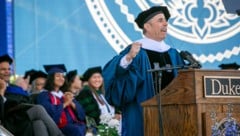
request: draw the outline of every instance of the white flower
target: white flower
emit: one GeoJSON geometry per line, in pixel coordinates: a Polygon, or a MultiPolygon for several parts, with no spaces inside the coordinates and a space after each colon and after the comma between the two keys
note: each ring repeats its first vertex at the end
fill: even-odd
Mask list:
{"type": "Polygon", "coordinates": [[[101,114],[100,117],[100,123],[103,124],[108,124],[108,123],[112,118],[111,114],[101,114]]]}
{"type": "Polygon", "coordinates": [[[115,119],[112,119],[108,122],[108,126],[114,128],[114,126],[117,130],[119,128],[119,124],[120,124],[119,120],[115,119]]]}
{"type": "Polygon", "coordinates": [[[113,118],[113,115],[109,114],[104,114],[100,115],[100,125],[98,127],[98,131],[100,135],[109,136],[115,136],[120,135],[120,121],[116,119],[113,118]]]}
{"type": "Polygon", "coordinates": [[[93,133],[87,132],[85,136],[93,136],[93,133]]]}

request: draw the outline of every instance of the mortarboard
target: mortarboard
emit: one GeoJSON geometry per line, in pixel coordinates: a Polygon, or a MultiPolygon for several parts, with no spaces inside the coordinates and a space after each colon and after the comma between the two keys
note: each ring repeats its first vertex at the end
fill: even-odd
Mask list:
{"type": "Polygon", "coordinates": [[[12,64],[13,60],[8,54],[6,54],[1,56],[0,57],[0,63],[3,62],[9,62],[9,64],[12,64]]]}
{"type": "Polygon", "coordinates": [[[143,29],[144,24],[149,20],[156,15],[160,13],[163,13],[167,21],[170,17],[170,14],[167,7],[165,6],[155,6],[151,7],[151,8],[144,11],[140,13],[139,14],[135,20],[135,21],[137,24],[139,28],[143,29]]]}
{"type": "Polygon", "coordinates": [[[69,71],[66,75],[66,79],[68,82],[72,82],[75,77],[76,77],[78,73],[77,74],[77,70],[71,70],[73,71],[69,71]]]}
{"type": "Polygon", "coordinates": [[[26,71],[23,78],[26,79],[29,75],[31,77],[36,71],[37,73],[37,70],[31,69],[27,71],[26,71]]]}
{"type": "Polygon", "coordinates": [[[89,68],[84,72],[82,80],[84,81],[88,81],[91,76],[95,73],[100,73],[101,75],[102,71],[102,70],[101,66],[96,66],[98,67],[93,67],[89,68]]]}
{"type": "Polygon", "coordinates": [[[67,71],[65,65],[63,64],[55,64],[51,65],[44,65],[44,67],[45,71],[49,74],[60,73],[65,73],[67,71]]]}
{"type": "Polygon", "coordinates": [[[47,74],[42,71],[37,71],[31,75],[29,83],[32,84],[33,81],[38,78],[47,78],[47,74]]]}
{"type": "Polygon", "coordinates": [[[240,64],[239,66],[235,61],[234,63],[222,64],[218,66],[222,69],[239,69],[240,68],[240,64]]]}

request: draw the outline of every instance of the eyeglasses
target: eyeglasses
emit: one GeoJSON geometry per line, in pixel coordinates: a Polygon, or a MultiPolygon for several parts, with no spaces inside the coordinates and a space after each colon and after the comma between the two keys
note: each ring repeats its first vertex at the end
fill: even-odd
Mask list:
{"type": "Polygon", "coordinates": [[[39,86],[44,86],[46,84],[44,83],[37,83],[34,85],[39,86]]]}

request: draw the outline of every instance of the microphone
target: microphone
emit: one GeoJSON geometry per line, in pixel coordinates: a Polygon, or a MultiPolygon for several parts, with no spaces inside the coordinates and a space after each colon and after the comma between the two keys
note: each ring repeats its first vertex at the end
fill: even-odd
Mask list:
{"type": "Polygon", "coordinates": [[[182,51],[181,50],[180,55],[183,59],[188,61],[190,66],[193,68],[201,68],[201,64],[192,56],[192,54],[187,51],[182,51]]]}

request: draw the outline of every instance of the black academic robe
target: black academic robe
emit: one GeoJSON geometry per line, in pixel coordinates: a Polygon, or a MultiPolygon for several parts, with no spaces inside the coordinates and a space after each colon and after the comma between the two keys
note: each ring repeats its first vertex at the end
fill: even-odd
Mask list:
{"type": "Polygon", "coordinates": [[[2,96],[0,96],[0,118],[1,124],[3,122],[4,116],[4,100],[2,96]]]}
{"type": "Polygon", "coordinates": [[[9,85],[5,93],[5,96],[7,100],[4,104],[4,110],[5,114],[4,119],[4,127],[10,131],[13,135],[18,136],[31,136],[35,135],[33,133],[32,123],[29,118],[26,112],[32,106],[28,105],[25,105],[25,103],[27,104],[31,103],[31,100],[29,96],[23,92],[24,90],[19,87],[11,85],[9,85]]]}
{"type": "Polygon", "coordinates": [[[85,86],[81,91],[77,97],[76,95],[76,100],[81,104],[85,111],[86,115],[94,119],[95,123],[98,124],[99,124],[100,120],[100,116],[101,112],[99,108],[98,104],[91,91],[88,86],[85,86]]]}
{"type": "MultiPolygon", "coordinates": [[[[172,66],[172,62],[168,51],[159,53],[159,52],[148,50],[146,50],[150,63],[152,69],[153,69],[157,66],[154,66],[157,64],[159,68],[164,68],[162,67],[168,68],[166,67],[170,68],[172,66]]],[[[156,92],[157,91],[158,92],[160,91],[156,89],[161,89],[161,90],[165,88],[174,78],[173,68],[168,70],[164,70],[160,71],[157,72],[161,72],[161,78],[165,80],[161,80],[161,88],[157,88],[158,85],[159,87],[159,75],[160,73],[152,72],[154,79],[153,77],[156,92]]]]}

